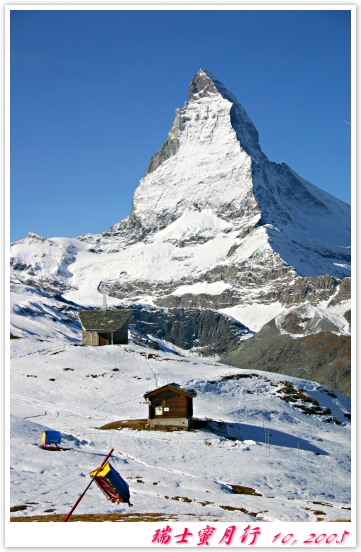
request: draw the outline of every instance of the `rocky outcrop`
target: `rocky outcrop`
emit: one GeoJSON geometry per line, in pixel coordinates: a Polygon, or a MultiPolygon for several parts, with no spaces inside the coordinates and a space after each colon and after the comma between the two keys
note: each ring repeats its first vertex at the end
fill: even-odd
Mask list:
{"type": "Polygon", "coordinates": [[[287,307],[305,302],[306,301],[316,305],[323,301],[327,301],[336,293],[340,280],[336,278],[326,275],[322,276],[303,278],[298,276],[291,284],[278,285],[276,284],[273,289],[268,292],[267,295],[263,294],[262,298],[267,301],[278,300],[287,307]]]}
{"type": "Polygon", "coordinates": [[[186,118],[183,114],[183,109],[176,109],[176,117],[173,123],[170,131],[166,140],[160,149],[151,159],[148,165],[146,172],[147,175],[154,171],[163,163],[168,159],[177,153],[180,146],[179,139],[179,134],[181,130],[183,130],[186,122],[186,118]]]}
{"type": "Polygon", "coordinates": [[[339,285],[337,293],[332,299],[330,302],[330,306],[332,306],[336,305],[341,302],[344,301],[351,299],[351,278],[345,278],[340,281],[339,280],[339,285]]]}
{"type": "Polygon", "coordinates": [[[131,320],[131,324],[142,334],[149,335],[159,339],[168,341],[181,348],[208,356],[224,354],[237,348],[243,339],[253,334],[248,328],[230,317],[209,309],[157,309],[134,305],[132,305],[133,312],[131,320]]]}
{"type": "Polygon", "coordinates": [[[259,272],[251,269],[248,263],[243,266],[229,265],[215,267],[203,274],[201,278],[184,278],[177,281],[159,282],[150,282],[146,280],[136,280],[128,281],[124,272],[124,280],[114,281],[109,280],[99,283],[99,291],[123,300],[137,300],[152,295],[154,303],[159,307],[174,308],[181,308],[196,307],[214,309],[221,309],[242,304],[258,303],[267,304],[279,302],[286,308],[306,302],[317,305],[321,302],[328,301],[332,298],[330,306],[337,304],[342,300],[350,299],[350,289],[349,278],[344,281],[327,275],[307,278],[295,277],[295,271],[290,267],[278,268],[259,272]],[[212,295],[205,293],[195,293],[173,294],[179,287],[203,282],[212,283],[221,281],[229,284],[229,288],[218,294],[212,295]]]}
{"type": "Polygon", "coordinates": [[[316,321],[312,318],[306,316],[300,319],[296,312],[291,312],[284,317],[282,324],[279,324],[279,327],[289,334],[300,335],[304,335],[308,333],[316,333],[312,331],[312,325],[318,323],[318,332],[323,331],[334,332],[338,332],[339,328],[328,319],[324,319],[316,321]]]}

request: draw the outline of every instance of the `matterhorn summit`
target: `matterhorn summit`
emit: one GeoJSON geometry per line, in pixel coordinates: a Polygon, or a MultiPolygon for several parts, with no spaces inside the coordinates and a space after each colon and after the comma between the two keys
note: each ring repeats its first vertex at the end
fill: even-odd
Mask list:
{"type": "Polygon", "coordinates": [[[128,218],[113,226],[105,236],[86,237],[87,241],[93,241],[94,250],[110,251],[146,239],[156,239],[163,230],[173,242],[204,242],[216,238],[220,231],[233,241],[234,250],[256,241],[264,251],[268,250],[272,258],[271,264],[279,267],[292,266],[299,276],[315,276],[323,274],[339,277],[349,276],[350,242],[350,207],[303,179],[285,164],[280,165],[269,161],[260,148],[258,133],[251,120],[233,95],[209,72],[201,69],[193,79],[189,88],[189,101],[176,111],[176,116],[166,141],[150,161],[147,172],[134,194],[132,210],[128,218]]]}
{"type": "MultiPolygon", "coordinates": [[[[189,87],[189,99],[176,112],[174,121],[165,141],[149,162],[146,172],[134,193],[132,209],[128,217],[98,235],[87,234],[76,238],[34,239],[33,234],[12,245],[12,281],[37,288],[43,292],[63,295],[66,299],[84,306],[100,306],[104,292],[117,304],[134,308],[133,320],[140,331],[182,347],[208,354],[216,354],[234,349],[239,340],[248,338],[285,310],[306,303],[325,309],[332,308],[340,317],[349,309],[350,271],[350,206],[303,179],[285,163],[279,164],[270,161],[261,150],[258,132],[242,106],[217,78],[202,68],[193,78],[189,87]]],[[[348,321],[338,320],[336,326],[347,331],[348,321]]]]}

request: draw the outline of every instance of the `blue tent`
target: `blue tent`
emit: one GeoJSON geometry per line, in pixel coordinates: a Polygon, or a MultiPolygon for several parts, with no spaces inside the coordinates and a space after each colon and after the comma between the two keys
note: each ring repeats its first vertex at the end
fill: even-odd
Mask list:
{"type": "Polygon", "coordinates": [[[58,431],[51,430],[47,430],[42,433],[42,437],[41,441],[43,444],[50,445],[59,445],[61,442],[61,433],[58,431]]]}

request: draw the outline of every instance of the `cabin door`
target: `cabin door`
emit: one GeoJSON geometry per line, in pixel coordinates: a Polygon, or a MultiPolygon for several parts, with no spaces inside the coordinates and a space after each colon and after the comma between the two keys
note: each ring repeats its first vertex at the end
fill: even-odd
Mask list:
{"type": "Polygon", "coordinates": [[[99,333],[99,346],[102,346],[110,344],[111,340],[110,337],[110,333],[99,333]]]}

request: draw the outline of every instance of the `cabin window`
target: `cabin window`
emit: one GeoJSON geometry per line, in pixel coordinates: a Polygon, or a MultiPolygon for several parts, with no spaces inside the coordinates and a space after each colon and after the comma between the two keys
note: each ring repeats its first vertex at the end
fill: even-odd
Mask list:
{"type": "Polygon", "coordinates": [[[155,409],[155,415],[163,415],[164,412],[168,412],[169,411],[169,407],[167,407],[167,400],[164,398],[155,398],[153,404],[153,405],[155,409]]]}

